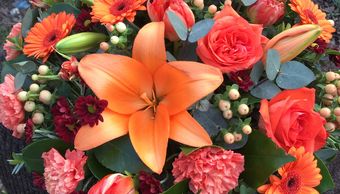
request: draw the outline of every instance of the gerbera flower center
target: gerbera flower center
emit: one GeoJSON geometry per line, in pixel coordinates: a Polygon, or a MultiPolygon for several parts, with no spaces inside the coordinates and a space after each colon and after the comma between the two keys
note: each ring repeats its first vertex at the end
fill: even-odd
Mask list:
{"type": "Polygon", "coordinates": [[[58,38],[58,34],[59,36],[60,32],[56,30],[55,30],[51,32],[45,37],[45,38],[43,42],[44,46],[46,46],[55,45],[59,39],[58,38]]]}
{"type": "Polygon", "coordinates": [[[283,191],[283,193],[288,194],[297,194],[301,187],[301,179],[300,175],[296,173],[293,171],[294,172],[289,172],[287,176],[282,182],[280,186],[283,191]]]}
{"type": "Polygon", "coordinates": [[[307,17],[313,22],[311,23],[318,24],[318,19],[317,18],[311,10],[307,9],[305,9],[304,12],[307,17]]]}
{"type": "Polygon", "coordinates": [[[131,3],[133,4],[130,0],[126,1],[127,0],[118,0],[111,6],[110,11],[110,13],[113,15],[118,16],[122,14],[123,13],[124,13],[130,9],[130,7],[131,3]]]}

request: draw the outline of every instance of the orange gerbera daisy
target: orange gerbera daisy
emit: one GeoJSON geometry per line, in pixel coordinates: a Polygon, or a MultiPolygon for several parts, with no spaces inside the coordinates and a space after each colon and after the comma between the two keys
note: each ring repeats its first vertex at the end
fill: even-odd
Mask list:
{"type": "Polygon", "coordinates": [[[318,194],[319,192],[313,188],[319,185],[322,178],[319,167],[317,169],[317,161],[314,157],[312,153],[306,152],[304,147],[297,148],[293,147],[289,150],[289,154],[295,157],[297,159],[294,161],[286,164],[277,171],[281,177],[281,179],[274,175],[270,175],[270,184],[263,185],[256,190],[260,193],[271,194],[275,193],[276,194],[318,194]]]}
{"type": "Polygon", "coordinates": [[[291,0],[289,5],[293,11],[299,14],[301,20],[301,24],[317,24],[321,26],[323,30],[320,36],[318,36],[327,42],[331,42],[330,41],[332,37],[332,33],[336,31],[334,27],[332,25],[326,18],[326,14],[319,9],[317,4],[315,4],[310,0],[291,0]]]}
{"type": "Polygon", "coordinates": [[[66,14],[66,12],[62,12],[57,14],[52,14],[40,22],[35,24],[33,28],[31,28],[25,40],[26,45],[24,47],[23,51],[25,55],[32,56],[36,58],[42,58],[44,63],[46,62],[50,54],[55,50],[55,46],[58,42],[69,34],[76,21],[74,15],[70,14],[66,14]]]}
{"type": "Polygon", "coordinates": [[[100,22],[104,24],[115,24],[122,21],[123,21],[125,17],[128,21],[133,22],[137,10],[146,10],[146,7],[142,5],[146,0],[94,0],[94,1],[91,14],[93,15],[92,20],[94,22],[100,22]]]}

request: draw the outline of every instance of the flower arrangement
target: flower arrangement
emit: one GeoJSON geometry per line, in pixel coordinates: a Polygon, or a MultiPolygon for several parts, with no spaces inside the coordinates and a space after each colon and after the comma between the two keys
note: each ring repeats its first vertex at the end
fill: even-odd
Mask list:
{"type": "Polygon", "coordinates": [[[2,63],[0,91],[0,123],[10,130],[15,138],[24,139],[27,145],[20,153],[14,153],[9,162],[14,166],[13,174],[17,173],[24,167],[33,174],[34,185],[52,194],[88,193],[93,194],[158,194],[199,193],[203,194],[246,193],[273,193],[277,194],[322,193],[335,187],[326,166],[340,150],[340,90],[339,51],[330,45],[335,24],[312,0],[241,0],[237,1],[185,0],[30,0],[31,5],[22,21],[14,26],[5,43],[6,61],[2,63]]]}

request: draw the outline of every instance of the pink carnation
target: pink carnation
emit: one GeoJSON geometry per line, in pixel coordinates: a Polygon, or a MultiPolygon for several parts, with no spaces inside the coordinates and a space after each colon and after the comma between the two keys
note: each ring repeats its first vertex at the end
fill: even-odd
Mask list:
{"type": "Polygon", "coordinates": [[[244,157],[240,154],[214,147],[207,147],[198,150],[188,155],[185,155],[181,152],[179,156],[175,161],[174,160],[172,173],[175,178],[175,182],[179,182],[185,179],[190,179],[189,186],[190,190],[195,193],[201,191],[200,194],[220,194],[227,193],[238,185],[238,178],[240,174],[244,169],[244,157]]]}
{"type": "Polygon", "coordinates": [[[17,99],[17,95],[18,91],[15,90],[14,79],[15,79],[12,75],[8,74],[9,75],[6,75],[4,79],[4,83],[0,84],[0,123],[2,123],[5,127],[14,131],[15,131],[17,127],[24,119],[24,112],[22,103],[17,99]]]}
{"type": "Polygon", "coordinates": [[[48,152],[43,152],[42,157],[44,160],[44,164],[45,168],[44,173],[46,189],[49,194],[69,194],[73,192],[76,188],[79,182],[84,179],[84,173],[83,166],[85,165],[87,158],[84,154],[84,152],[76,150],[72,151],[67,150],[65,156],[66,160],[60,155],[58,151],[53,148],[48,152]]]}
{"type": "MultiPolygon", "coordinates": [[[[6,52],[6,59],[7,61],[12,60],[22,53],[20,51],[15,49],[15,44],[7,40],[6,39],[6,43],[5,43],[3,48],[6,52]]],[[[18,23],[14,25],[10,33],[7,37],[8,38],[14,38],[18,36],[21,36],[21,23],[18,23]]]]}

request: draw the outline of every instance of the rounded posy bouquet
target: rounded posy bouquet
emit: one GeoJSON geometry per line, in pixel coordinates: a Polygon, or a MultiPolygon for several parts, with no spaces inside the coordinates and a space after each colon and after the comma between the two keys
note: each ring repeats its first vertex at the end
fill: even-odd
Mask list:
{"type": "Polygon", "coordinates": [[[25,139],[27,146],[19,153],[14,153],[9,161],[13,166],[14,175],[24,167],[33,173],[34,185],[52,194],[86,193],[95,194],[157,194],[199,193],[203,194],[248,193],[322,193],[333,188],[334,184],[326,166],[334,157],[340,148],[340,90],[339,51],[330,44],[335,23],[310,0],[241,0],[237,1],[185,0],[31,0],[31,5],[21,23],[14,25],[5,43],[6,61],[2,63],[0,91],[0,123],[11,131],[14,137],[25,139]]]}

